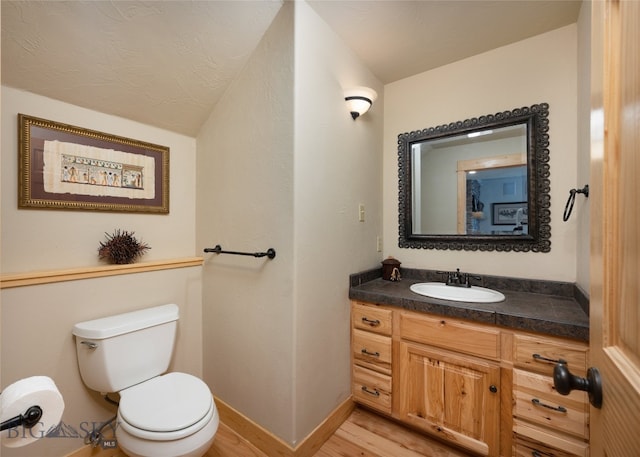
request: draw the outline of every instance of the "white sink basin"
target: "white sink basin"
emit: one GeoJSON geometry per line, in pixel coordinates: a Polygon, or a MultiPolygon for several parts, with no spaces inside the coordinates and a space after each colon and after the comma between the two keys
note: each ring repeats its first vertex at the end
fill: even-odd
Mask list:
{"type": "Polygon", "coordinates": [[[482,303],[491,303],[503,301],[506,297],[498,291],[476,286],[471,286],[470,288],[464,287],[449,286],[443,283],[433,282],[427,283],[418,283],[410,286],[410,290],[418,294],[438,299],[456,301],[482,303]]]}

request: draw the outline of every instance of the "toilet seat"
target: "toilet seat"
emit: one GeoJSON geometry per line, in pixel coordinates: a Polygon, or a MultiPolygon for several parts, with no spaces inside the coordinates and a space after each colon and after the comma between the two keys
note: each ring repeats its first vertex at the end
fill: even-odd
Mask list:
{"type": "Polygon", "coordinates": [[[124,428],[130,434],[141,438],[157,441],[176,440],[190,435],[202,429],[211,419],[215,411],[212,394],[206,384],[200,379],[186,373],[168,373],[120,391],[120,402],[118,412],[119,426],[124,428]]]}

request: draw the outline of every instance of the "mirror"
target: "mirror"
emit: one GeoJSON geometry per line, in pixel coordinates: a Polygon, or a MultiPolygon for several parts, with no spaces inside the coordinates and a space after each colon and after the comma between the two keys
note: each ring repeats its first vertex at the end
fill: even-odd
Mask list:
{"type": "Polygon", "coordinates": [[[399,247],[410,248],[496,251],[550,252],[550,229],[548,103],[530,106],[398,135],[399,193],[399,247]]]}

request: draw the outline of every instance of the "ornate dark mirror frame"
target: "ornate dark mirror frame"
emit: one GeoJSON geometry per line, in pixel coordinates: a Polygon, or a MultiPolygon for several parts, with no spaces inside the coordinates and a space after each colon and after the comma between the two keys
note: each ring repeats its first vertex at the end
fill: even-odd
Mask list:
{"type": "Polygon", "coordinates": [[[548,118],[549,104],[543,103],[456,122],[398,135],[399,195],[399,248],[417,248],[445,250],[540,252],[550,252],[550,209],[549,124],[548,118]],[[476,131],[507,126],[526,123],[527,129],[528,220],[528,235],[441,235],[413,233],[412,222],[412,160],[411,156],[412,144],[429,140],[467,134],[476,131]]]}

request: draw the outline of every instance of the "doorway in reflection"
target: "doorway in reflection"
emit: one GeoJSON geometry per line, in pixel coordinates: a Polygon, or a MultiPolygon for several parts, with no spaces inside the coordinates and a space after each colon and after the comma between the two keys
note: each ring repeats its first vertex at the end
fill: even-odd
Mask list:
{"type": "Polygon", "coordinates": [[[465,234],[500,235],[528,234],[527,181],[525,165],[518,166],[472,171],[466,173],[465,217],[465,234]]]}

